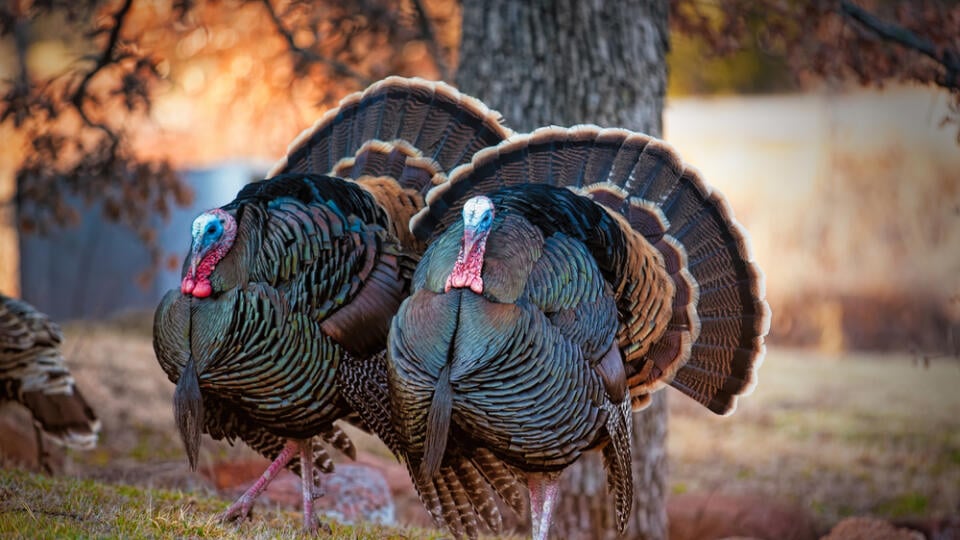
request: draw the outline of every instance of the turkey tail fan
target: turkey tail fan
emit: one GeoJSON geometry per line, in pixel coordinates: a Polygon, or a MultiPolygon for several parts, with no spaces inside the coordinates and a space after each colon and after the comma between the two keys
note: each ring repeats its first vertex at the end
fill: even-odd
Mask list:
{"type": "MultiPolygon", "coordinates": [[[[445,181],[447,172],[470,159],[480,149],[497,144],[513,133],[502,124],[501,116],[479,101],[442,82],[393,76],[382,80],[362,91],[345,96],[337,106],[326,113],[311,127],[302,132],[288,147],[287,155],[272,168],[267,177],[290,172],[325,174],[356,180],[375,196],[388,213],[402,244],[408,246],[413,240],[408,231],[408,220],[424,206],[423,197],[430,188],[445,181]]],[[[426,246],[413,244],[420,252],[426,246]]]]}
{"type": "Polygon", "coordinates": [[[769,329],[770,311],[766,302],[762,272],[753,260],[746,231],[737,223],[725,198],[706,184],[695,169],[686,166],[672,148],[660,140],[623,129],[580,125],[567,128],[551,126],[514,136],[495,147],[479,151],[470,162],[452,171],[448,181],[432,189],[426,196],[427,207],[411,219],[411,232],[423,241],[437,236],[459,217],[461,207],[470,196],[528,183],[567,187],[603,206],[625,234],[604,234],[604,239],[621,240],[624,245],[612,246],[624,268],[613,284],[623,322],[618,337],[624,356],[634,409],[640,409],[649,402],[649,393],[668,383],[720,415],[734,410],[737,396],[751,391],[765,350],[764,337],[769,329]],[[670,306],[658,305],[657,287],[669,293],[670,306]]]}
{"type": "MultiPolygon", "coordinates": [[[[764,338],[769,331],[771,312],[765,298],[764,274],[754,261],[747,231],[737,222],[726,198],[706,183],[695,168],[684,165],[673,149],[659,141],[654,141],[640,159],[628,190],[631,196],[654,202],[665,217],[667,226],[657,244],[668,264],[684,265],[696,288],[688,291],[690,306],[694,306],[699,331],[691,347],[689,357],[670,378],[657,379],[653,372],[639,385],[632,387],[633,395],[643,398],[642,391],[649,391],[666,382],[720,415],[730,414],[736,409],[737,396],[751,392],[757,381],[756,374],[765,354],[764,338]]],[[[677,326],[678,305],[688,299],[677,293],[674,304],[673,327],[677,326]]]]}

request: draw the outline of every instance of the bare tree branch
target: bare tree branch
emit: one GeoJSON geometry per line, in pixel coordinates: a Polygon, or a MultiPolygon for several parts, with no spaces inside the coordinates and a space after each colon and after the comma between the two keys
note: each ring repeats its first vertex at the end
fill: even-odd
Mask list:
{"type": "Polygon", "coordinates": [[[424,38],[440,74],[441,80],[448,80],[450,77],[450,71],[442,52],[431,22],[427,16],[422,0],[411,0],[416,13],[416,17],[420,32],[424,38]]]}
{"type": "Polygon", "coordinates": [[[94,77],[106,67],[115,62],[116,58],[115,54],[119,41],[120,34],[126,17],[130,10],[134,0],[125,0],[123,4],[113,16],[113,24],[106,44],[102,53],[91,70],[86,73],[71,96],[71,101],[84,123],[105,133],[110,139],[114,148],[120,142],[117,134],[106,124],[92,121],[85,112],[83,105],[83,101],[87,94],[87,87],[94,77]]]}
{"type": "Polygon", "coordinates": [[[15,21],[13,30],[18,66],[17,84],[29,84],[30,79],[26,59],[26,55],[29,41],[27,20],[23,16],[18,16],[15,21]]]}
{"type": "Polygon", "coordinates": [[[840,8],[843,15],[857,22],[864,28],[886,40],[894,42],[908,49],[914,50],[927,56],[942,65],[946,71],[945,78],[938,83],[945,88],[953,90],[960,90],[960,55],[955,51],[944,48],[939,52],[934,44],[906,28],[883,20],[848,0],[842,0],[840,8]]]}
{"type": "Polygon", "coordinates": [[[322,63],[331,67],[336,75],[351,78],[355,80],[363,86],[367,86],[373,82],[370,79],[353,69],[348,65],[333,58],[327,57],[319,54],[313,50],[302,48],[296,45],[292,31],[286,27],[274,8],[270,0],[262,0],[263,3],[277,31],[286,42],[291,52],[309,61],[322,63]]]}

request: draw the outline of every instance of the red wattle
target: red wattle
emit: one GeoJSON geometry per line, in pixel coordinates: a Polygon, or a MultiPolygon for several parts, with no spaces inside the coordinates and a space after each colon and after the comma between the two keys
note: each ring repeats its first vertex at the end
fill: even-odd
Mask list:
{"type": "Polygon", "coordinates": [[[183,278],[181,285],[181,292],[184,294],[190,294],[194,289],[196,284],[193,279],[188,276],[183,278]]]}
{"type": "Polygon", "coordinates": [[[467,279],[463,272],[462,264],[461,266],[458,262],[451,273],[448,277],[445,284],[445,292],[449,292],[451,288],[461,288],[466,285],[467,279]]]}
{"type": "Polygon", "coordinates": [[[197,298],[204,298],[209,297],[212,293],[212,286],[209,279],[217,263],[223,255],[221,249],[215,249],[209,253],[197,264],[192,265],[191,268],[197,268],[194,273],[183,278],[181,285],[181,292],[184,294],[190,294],[197,298]]]}
{"type": "Polygon", "coordinates": [[[482,277],[478,276],[473,276],[469,283],[469,287],[474,293],[479,294],[483,294],[484,286],[483,282],[482,277]]]}
{"type": "Polygon", "coordinates": [[[197,298],[205,298],[211,295],[212,291],[212,288],[209,280],[204,279],[198,282],[197,282],[192,291],[193,296],[197,298]]]}

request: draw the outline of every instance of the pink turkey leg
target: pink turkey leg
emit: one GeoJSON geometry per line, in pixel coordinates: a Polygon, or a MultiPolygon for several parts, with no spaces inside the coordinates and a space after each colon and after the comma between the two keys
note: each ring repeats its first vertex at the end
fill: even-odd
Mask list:
{"type": "MultiPolygon", "coordinates": [[[[298,440],[289,439],[278,456],[268,467],[258,480],[235,502],[220,516],[223,521],[246,518],[250,514],[254,501],[266,488],[273,479],[286,465],[302,447],[298,440]]],[[[305,467],[302,462],[301,467],[305,467]]]]}
{"type": "Polygon", "coordinates": [[[547,540],[553,508],[559,493],[559,474],[553,473],[538,474],[534,473],[528,475],[528,485],[530,496],[532,531],[533,540],[547,540]]]}
{"type": "Polygon", "coordinates": [[[313,510],[313,500],[318,493],[314,490],[313,475],[313,459],[312,444],[309,439],[300,444],[300,466],[303,507],[303,526],[306,531],[312,532],[316,530],[317,524],[314,519],[313,510]]]}

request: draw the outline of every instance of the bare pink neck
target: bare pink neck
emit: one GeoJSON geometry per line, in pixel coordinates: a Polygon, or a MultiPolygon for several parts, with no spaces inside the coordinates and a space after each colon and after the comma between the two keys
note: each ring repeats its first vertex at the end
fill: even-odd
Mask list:
{"type": "Polygon", "coordinates": [[[482,294],[484,289],[482,274],[482,269],[484,261],[485,246],[487,238],[487,232],[483,232],[474,239],[472,233],[465,231],[464,238],[457,259],[445,285],[445,292],[453,288],[467,288],[478,294],[482,294]]]}

